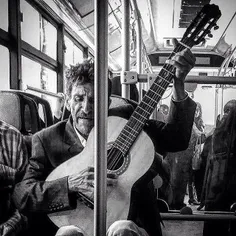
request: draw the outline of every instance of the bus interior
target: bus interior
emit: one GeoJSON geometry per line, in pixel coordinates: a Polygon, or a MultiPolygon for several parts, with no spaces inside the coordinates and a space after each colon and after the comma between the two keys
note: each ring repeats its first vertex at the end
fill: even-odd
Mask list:
{"type": "MultiPolygon", "coordinates": [[[[204,124],[204,131],[207,136],[216,128],[217,119],[222,118],[225,104],[236,97],[236,0],[230,0],[118,0],[98,1],[107,5],[108,12],[106,17],[102,15],[103,11],[99,12],[101,17],[107,18],[107,32],[97,27],[94,0],[1,0],[0,6],[0,55],[1,61],[0,68],[1,72],[0,95],[0,118],[17,127],[26,138],[30,152],[31,136],[42,129],[53,125],[53,115],[57,107],[57,99],[61,98],[60,93],[65,93],[65,86],[64,73],[67,68],[88,58],[106,57],[110,76],[113,81],[113,95],[115,104],[117,96],[130,102],[136,104],[140,102],[167,60],[174,48],[173,37],[180,41],[186,30],[205,4],[216,4],[222,13],[217,22],[201,41],[191,49],[196,58],[196,63],[188,75],[185,82],[185,89],[190,97],[196,102],[200,103],[202,108],[202,117],[204,124]],[[100,40],[97,34],[106,35],[107,45],[107,55],[99,54],[100,50],[96,48],[96,40],[100,40]],[[132,93],[134,87],[136,94],[132,93]]],[[[169,211],[161,213],[166,226],[163,230],[163,235],[201,235],[204,220],[216,217],[222,221],[226,214],[231,221],[236,216],[228,212],[221,214],[214,213],[205,215],[204,211],[191,215],[182,215],[174,209],[169,209],[169,211]]],[[[171,82],[151,115],[151,119],[164,119],[160,109],[163,104],[169,106],[172,97],[173,85],[171,82]]],[[[103,78],[99,78],[98,84],[107,86],[103,78]]],[[[192,207],[195,213],[196,208],[192,207]]]]}

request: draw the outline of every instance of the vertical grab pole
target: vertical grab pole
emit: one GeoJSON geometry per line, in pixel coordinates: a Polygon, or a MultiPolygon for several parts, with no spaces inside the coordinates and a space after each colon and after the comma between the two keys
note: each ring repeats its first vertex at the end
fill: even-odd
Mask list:
{"type": "Polygon", "coordinates": [[[94,236],[106,235],[106,222],[107,194],[106,196],[107,188],[107,181],[106,177],[107,169],[107,129],[108,101],[107,97],[108,91],[108,46],[108,0],[95,0],[94,4],[95,14],[95,83],[95,118],[94,135],[95,139],[94,142],[95,174],[95,188],[94,211],[94,236]]]}
{"type": "Polygon", "coordinates": [[[130,86],[126,84],[124,84],[125,80],[124,75],[124,71],[129,71],[130,69],[130,33],[129,29],[130,23],[130,1],[128,0],[122,0],[122,10],[123,14],[122,29],[122,53],[123,63],[121,76],[122,96],[122,97],[130,99],[130,86]]]}
{"type": "MultiPolygon", "coordinates": [[[[136,63],[137,73],[140,74],[142,73],[142,34],[141,21],[141,17],[137,4],[136,0],[132,0],[133,6],[135,12],[135,16],[137,21],[137,27],[136,31],[137,37],[137,42],[136,59],[136,63]]],[[[139,84],[139,92],[140,94],[142,90],[140,84],[139,82],[139,84]]],[[[140,101],[139,102],[141,101],[141,96],[139,96],[140,101]]]]}

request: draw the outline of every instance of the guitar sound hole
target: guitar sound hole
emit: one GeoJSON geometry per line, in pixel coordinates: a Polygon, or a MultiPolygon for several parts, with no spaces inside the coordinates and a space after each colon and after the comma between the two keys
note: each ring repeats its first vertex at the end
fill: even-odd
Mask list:
{"type": "Polygon", "coordinates": [[[107,169],[112,171],[117,170],[121,168],[124,162],[124,158],[125,159],[122,153],[119,149],[112,147],[112,148],[108,150],[107,159],[108,157],[107,164],[107,169]]]}

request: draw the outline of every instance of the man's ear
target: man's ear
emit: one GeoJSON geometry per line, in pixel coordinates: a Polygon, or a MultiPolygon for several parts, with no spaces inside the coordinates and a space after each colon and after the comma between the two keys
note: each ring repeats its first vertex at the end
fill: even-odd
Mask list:
{"type": "Polygon", "coordinates": [[[71,110],[70,103],[70,99],[67,95],[65,101],[65,102],[67,110],[71,111],[69,110],[71,110]]]}
{"type": "Polygon", "coordinates": [[[112,100],[109,96],[108,103],[108,108],[109,108],[112,101],[112,100]]]}

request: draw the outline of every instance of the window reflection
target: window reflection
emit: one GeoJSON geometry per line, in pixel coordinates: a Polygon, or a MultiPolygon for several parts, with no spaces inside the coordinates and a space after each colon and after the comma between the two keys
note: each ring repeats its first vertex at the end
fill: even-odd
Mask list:
{"type": "Polygon", "coordinates": [[[41,51],[54,59],[56,59],[57,51],[57,31],[55,27],[42,17],[40,17],[40,49],[41,51]]]}

